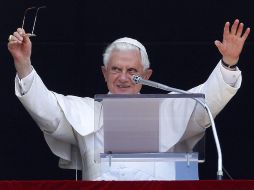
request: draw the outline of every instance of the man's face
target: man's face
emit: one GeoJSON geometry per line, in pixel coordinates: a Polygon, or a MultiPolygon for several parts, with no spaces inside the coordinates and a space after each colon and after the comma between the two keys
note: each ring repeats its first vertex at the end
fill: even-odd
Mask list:
{"type": "Polygon", "coordinates": [[[152,69],[148,69],[144,70],[144,68],[142,64],[141,63],[141,56],[139,51],[135,50],[130,50],[122,51],[117,50],[113,51],[109,60],[107,67],[102,66],[102,71],[108,88],[111,93],[116,94],[136,94],[140,92],[142,85],[137,85],[132,82],[132,75],[138,75],[145,79],[149,79],[152,73],[152,69]]]}

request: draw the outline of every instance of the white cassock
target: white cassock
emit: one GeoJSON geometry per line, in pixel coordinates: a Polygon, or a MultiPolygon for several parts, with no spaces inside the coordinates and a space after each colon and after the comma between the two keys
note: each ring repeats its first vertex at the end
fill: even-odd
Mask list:
{"type": "MultiPolygon", "coordinates": [[[[54,154],[60,158],[59,165],[62,168],[75,169],[82,169],[82,178],[88,180],[171,180],[176,176],[171,168],[175,166],[171,164],[165,164],[137,163],[120,163],[113,165],[110,171],[101,174],[101,163],[94,163],[94,137],[102,140],[99,146],[103,147],[102,132],[102,128],[98,129],[94,129],[94,114],[99,108],[93,98],[84,98],[73,96],[65,96],[48,90],[34,69],[29,76],[31,83],[26,93],[22,94],[22,88],[27,85],[24,78],[23,84],[16,76],[15,83],[15,88],[16,94],[19,99],[43,132],[47,143],[54,154]]],[[[163,114],[168,115],[172,115],[178,112],[184,112],[185,117],[180,119],[170,120],[165,121],[165,126],[175,126],[170,128],[166,127],[161,128],[160,150],[165,152],[175,149],[181,150],[182,147],[191,149],[203,135],[205,130],[209,125],[209,118],[204,116],[204,112],[200,108],[195,101],[188,101],[185,103],[175,103],[173,106],[172,103],[164,103],[163,114]],[[177,144],[178,142],[178,146],[173,146],[177,144]]],[[[206,82],[190,90],[192,93],[205,93],[206,101],[214,118],[235,94],[240,87],[242,78],[240,70],[234,71],[226,71],[219,63],[211,74],[206,82]],[[235,79],[233,87],[226,82],[227,79],[226,72],[230,72],[230,77],[235,79]]]]}

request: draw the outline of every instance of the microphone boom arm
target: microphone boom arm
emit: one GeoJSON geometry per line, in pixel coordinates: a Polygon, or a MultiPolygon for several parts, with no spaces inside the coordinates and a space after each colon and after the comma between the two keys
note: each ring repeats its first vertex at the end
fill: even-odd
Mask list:
{"type": "MultiPolygon", "coordinates": [[[[212,114],[207,104],[199,99],[195,98],[191,98],[193,99],[202,105],[206,110],[208,114],[211,124],[213,134],[217,150],[218,158],[218,163],[217,178],[218,180],[222,180],[223,173],[222,166],[222,154],[221,147],[219,141],[215,124],[212,114]]],[[[132,76],[132,81],[136,84],[140,84],[145,85],[156,88],[164,90],[168,92],[175,92],[183,94],[191,94],[190,92],[182,90],[175,88],[173,88],[163,84],[149,80],[146,80],[139,76],[135,75],[132,76]]]]}

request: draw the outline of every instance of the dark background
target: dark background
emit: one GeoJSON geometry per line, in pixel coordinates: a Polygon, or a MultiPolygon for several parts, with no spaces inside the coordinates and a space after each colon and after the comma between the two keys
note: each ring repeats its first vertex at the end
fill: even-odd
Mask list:
{"type": "MultiPolygon", "coordinates": [[[[225,21],[233,22],[236,17],[252,28],[254,23],[254,12],[250,1],[197,0],[193,1],[183,0],[141,0],[137,1],[103,0],[65,0],[45,1],[5,0],[0,3],[0,68],[1,105],[0,114],[1,118],[0,157],[0,179],[5,180],[20,179],[75,179],[75,172],[70,170],[63,170],[58,168],[58,158],[51,153],[44,140],[42,133],[14,95],[14,83],[15,71],[12,59],[7,49],[7,37],[21,25],[24,11],[27,7],[46,5],[46,9],[40,10],[35,30],[37,37],[32,38],[33,43],[32,64],[42,78],[48,88],[59,93],[93,97],[93,94],[108,93],[100,71],[102,63],[102,54],[107,44],[120,37],[126,36],[138,39],[146,46],[154,73],[151,79],[177,88],[188,89],[204,82],[221,57],[221,56],[214,44],[215,39],[221,40],[225,21]]],[[[248,39],[243,50],[239,66],[243,73],[243,82],[240,90],[215,120],[222,148],[224,166],[234,179],[254,179],[253,148],[254,144],[252,122],[254,102],[250,91],[253,85],[254,56],[253,33],[248,39]]],[[[216,179],[217,155],[211,129],[207,131],[206,150],[206,163],[200,165],[200,179],[216,179]]],[[[162,93],[161,91],[144,86],[142,93],[162,93]]],[[[27,31],[31,31],[31,27],[27,27],[27,31]]],[[[26,25],[29,26],[29,17],[26,25]]]]}

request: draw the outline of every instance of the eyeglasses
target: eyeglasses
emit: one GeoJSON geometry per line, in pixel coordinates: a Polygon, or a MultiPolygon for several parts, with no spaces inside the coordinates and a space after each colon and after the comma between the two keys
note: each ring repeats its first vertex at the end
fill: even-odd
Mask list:
{"type": "MultiPolygon", "coordinates": [[[[46,8],[46,6],[41,6],[39,7],[38,7],[35,14],[33,25],[31,33],[26,33],[25,36],[34,37],[37,35],[35,33],[34,35],[34,30],[37,18],[38,12],[40,9],[46,8]]],[[[22,22],[22,29],[24,29],[25,22],[27,13],[28,12],[31,10],[32,10],[36,9],[36,7],[30,7],[26,9],[24,13],[23,21],[22,22]]]]}

